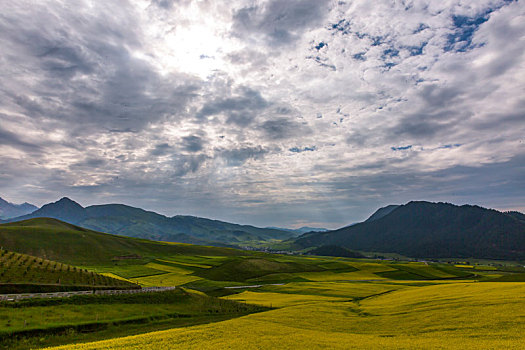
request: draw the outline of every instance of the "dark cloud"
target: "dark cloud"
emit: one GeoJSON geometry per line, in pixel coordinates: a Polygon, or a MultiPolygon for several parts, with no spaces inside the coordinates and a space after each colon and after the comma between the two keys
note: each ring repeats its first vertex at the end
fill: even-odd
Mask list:
{"type": "Polygon", "coordinates": [[[233,15],[233,31],[236,36],[249,38],[251,34],[263,35],[266,41],[269,46],[277,46],[289,44],[300,38],[306,29],[322,23],[328,12],[327,6],[328,0],[291,0],[287,1],[273,0],[262,6],[245,7],[239,10],[233,15]]]}
{"type": "Polygon", "coordinates": [[[159,7],[163,9],[167,10],[171,9],[174,5],[175,4],[179,2],[180,1],[174,0],[152,0],[151,3],[151,4],[159,7]]]}
{"type": "Polygon", "coordinates": [[[433,84],[425,85],[417,91],[421,102],[416,112],[406,113],[402,116],[394,127],[389,129],[387,133],[391,134],[419,138],[427,138],[442,135],[459,127],[462,123],[466,123],[472,117],[473,113],[470,108],[464,108],[465,92],[463,86],[453,85],[442,87],[433,84]]]}
{"type": "Polygon", "coordinates": [[[186,175],[190,173],[195,173],[202,165],[208,158],[205,154],[200,154],[198,155],[176,155],[173,157],[174,167],[173,165],[174,172],[173,170],[173,175],[177,177],[181,177],[186,175]]]}
{"type": "Polygon", "coordinates": [[[419,96],[423,99],[427,106],[441,108],[455,102],[463,95],[462,87],[458,86],[451,86],[442,87],[436,84],[430,84],[426,85],[423,85],[419,92],[419,96]]]}
{"type": "Polygon", "coordinates": [[[157,156],[162,156],[170,153],[170,150],[171,152],[173,148],[167,143],[160,143],[162,144],[158,144],[150,151],[150,155],[157,156]]]}
{"type": "Polygon", "coordinates": [[[259,127],[269,139],[273,140],[277,140],[290,138],[298,136],[306,135],[311,133],[311,129],[306,125],[290,119],[286,118],[277,118],[268,120],[262,123],[259,127]]]}
{"type": "MultiPolygon", "coordinates": [[[[14,133],[4,129],[0,125],[0,145],[13,146],[11,147],[18,148],[24,150],[28,152],[32,152],[41,151],[41,147],[39,145],[29,142],[22,140],[18,135],[14,133]]],[[[0,117],[2,117],[2,114],[0,114],[0,117]]]]}
{"type": "Polygon", "coordinates": [[[189,136],[187,136],[182,138],[183,144],[183,149],[189,152],[197,152],[203,150],[203,145],[207,142],[201,138],[201,137],[193,135],[189,136]]]}
{"type": "Polygon", "coordinates": [[[512,128],[512,127],[522,125],[525,119],[525,106],[516,106],[516,111],[511,113],[500,114],[488,113],[484,119],[473,122],[473,128],[477,130],[492,130],[497,127],[501,127],[504,126],[512,128]]]}
{"type": "Polygon", "coordinates": [[[367,136],[368,132],[352,131],[346,138],[346,143],[349,145],[357,146],[361,147],[365,145],[369,139],[369,136],[367,136]]]}
{"type": "Polygon", "coordinates": [[[391,133],[395,135],[415,137],[416,139],[432,137],[443,134],[447,130],[455,126],[455,122],[451,119],[458,116],[455,111],[448,111],[437,113],[429,113],[422,110],[420,113],[410,114],[402,118],[395,127],[391,129],[391,133]]]}
{"type": "Polygon", "coordinates": [[[107,162],[105,159],[101,158],[95,158],[91,157],[83,160],[72,165],[71,167],[74,168],[79,168],[96,169],[105,165],[107,162]]]}
{"type": "Polygon", "coordinates": [[[246,161],[251,159],[256,160],[263,159],[265,155],[269,153],[269,150],[259,145],[255,147],[249,146],[239,148],[235,149],[223,150],[216,150],[219,156],[226,160],[226,164],[229,166],[239,166],[245,163],[246,161]]]}
{"type": "Polygon", "coordinates": [[[261,95],[259,91],[244,87],[238,90],[238,94],[232,96],[216,98],[206,103],[197,114],[198,119],[214,115],[225,114],[227,117],[227,122],[241,126],[246,126],[252,123],[257,116],[258,113],[266,108],[270,105],[261,95]]]}

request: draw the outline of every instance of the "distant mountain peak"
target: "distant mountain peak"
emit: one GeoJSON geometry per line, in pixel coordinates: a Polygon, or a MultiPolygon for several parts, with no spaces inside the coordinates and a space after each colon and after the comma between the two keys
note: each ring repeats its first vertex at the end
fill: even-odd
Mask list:
{"type": "Polygon", "coordinates": [[[295,244],[303,248],[318,247],[325,245],[336,245],[359,251],[395,253],[411,257],[436,258],[471,258],[520,260],[525,258],[525,218],[519,213],[504,213],[474,205],[458,205],[440,202],[413,201],[401,206],[381,208],[366,221],[355,225],[324,233],[304,235],[295,240],[295,244]]]}
{"type": "Polygon", "coordinates": [[[7,219],[23,215],[29,214],[38,209],[37,207],[31,204],[26,202],[22,204],[17,204],[11,203],[7,201],[0,197],[0,219],[7,219]]]}
{"type": "Polygon", "coordinates": [[[67,197],[62,197],[61,199],[54,203],[73,203],[79,205],[78,203],[74,201],[67,197]]]}
{"type": "Polygon", "coordinates": [[[62,197],[61,199],[55,202],[44,205],[42,208],[53,207],[66,208],[70,208],[74,210],[85,209],[80,204],[74,201],[67,197],[62,197]]]}
{"type": "Polygon", "coordinates": [[[27,215],[16,217],[17,220],[22,220],[39,217],[46,217],[53,218],[65,221],[73,224],[78,222],[86,217],[85,208],[76,202],[66,197],[64,197],[59,200],[55,202],[46,204],[39,209],[34,211],[27,215]]]}

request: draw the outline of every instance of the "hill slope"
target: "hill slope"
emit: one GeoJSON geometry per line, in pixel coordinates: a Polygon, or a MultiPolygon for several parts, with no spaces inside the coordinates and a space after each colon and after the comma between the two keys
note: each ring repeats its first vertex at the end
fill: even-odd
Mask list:
{"type": "Polygon", "coordinates": [[[325,245],[340,245],[353,250],[397,253],[413,257],[429,258],[450,257],[469,257],[493,259],[525,259],[525,223],[511,216],[497,211],[469,205],[460,206],[444,203],[410,202],[396,208],[386,215],[375,220],[368,221],[338,230],[301,236],[294,243],[301,247],[313,247],[325,245]]]}
{"type": "Polygon", "coordinates": [[[0,199],[0,219],[7,219],[24,215],[31,213],[38,209],[37,207],[31,204],[27,203],[19,204],[15,204],[8,202],[1,198],[0,199]]]}
{"type": "Polygon", "coordinates": [[[388,206],[380,208],[365,221],[368,222],[369,222],[377,220],[391,213],[391,212],[399,207],[399,205],[388,205],[388,206]]]}
{"type": "Polygon", "coordinates": [[[120,260],[150,258],[159,258],[176,254],[197,255],[241,255],[241,251],[228,248],[206,247],[183,244],[172,244],[119,236],[98,232],[83,228],[51,218],[36,218],[13,223],[0,224],[0,245],[5,249],[38,257],[75,265],[108,265],[120,260]]]}
{"type": "Polygon", "coordinates": [[[328,256],[342,257],[355,258],[362,258],[366,257],[357,252],[355,252],[343,247],[334,245],[324,245],[314,249],[308,252],[309,255],[328,256]]]}
{"type": "Polygon", "coordinates": [[[35,292],[65,289],[71,289],[67,287],[101,288],[102,287],[125,288],[136,288],[137,285],[120,279],[116,279],[79,268],[73,266],[28,255],[0,249],[0,293],[7,293],[37,291],[35,292]]]}
{"type": "Polygon", "coordinates": [[[241,225],[190,216],[180,216],[168,217],[149,211],[120,204],[95,205],[84,208],[77,203],[68,198],[63,198],[56,202],[45,205],[40,209],[28,215],[12,219],[14,221],[40,217],[49,217],[94,230],[133,237],[174,242],[207,244],[219,246],[230,245],[236,245],[251,241],[264,241],[274,239],[287,239],[293,237],[294,233],[273,229],[266,229],[245,225],[241,225]]]}

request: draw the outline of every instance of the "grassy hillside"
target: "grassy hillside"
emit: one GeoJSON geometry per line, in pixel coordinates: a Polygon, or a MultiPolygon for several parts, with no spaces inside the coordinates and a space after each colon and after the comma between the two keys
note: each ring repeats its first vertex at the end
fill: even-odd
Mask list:
{"type": "Polygon", "coordinates": [[[54,260],[75,265],[94,265],[136,263],[143,263],[152,258],[157,258],[179,254],[190,255],[214,255],[227,256],[245,254],[240,251],[228,248],[207,247],[184,244],[165,243],[114,235],[93,231],[62,222],[56,219],[44,218],[38,218],[0,225],[0,246],[6,249],[46,259],[54,260]]]}
{"type": "Polygon", "coordinates": [[[268,308],[215,298],[178,288],[168,292],[125,295],[87,295],[61,299],[46,299],[26,300],[15,303],[0,303],[0,349],[26,349],[67,342],[76,342],[134,334],[150,330],[172,328],[225,320],[255,312],[267,310],[268,308]]]}
{"type": "Polygon", "coordinates": [[[325,245],[308,251],[308,254],[312,255],[327,256],[334,256],[354,258],[362,258],[366,257],[359,253],[343,247],[335,245],[325,245]]]}
{"type": "Polygon", "coordinates": [[[82,287],[86,288],[103,287],[116,287],[121,288],[132,287],[136,287],[136,285],[121,279],[116,279],[73,266],[24,254],[3,250],[0,250],[0,293],[35,292],[45,292],[55,290],[67,290],[67,287],[82,287]]]}

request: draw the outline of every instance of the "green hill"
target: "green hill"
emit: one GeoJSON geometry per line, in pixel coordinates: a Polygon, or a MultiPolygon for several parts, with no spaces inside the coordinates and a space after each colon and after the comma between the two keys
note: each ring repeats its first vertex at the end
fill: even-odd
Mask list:
{"type": "Polygon", "coordinates": [[[79,289],[108,287],[117,288],[134,288],[136,285],[120,279],[113,278],[92,272],[70,265],[33,256],[18,253],[2,249],[0,252],[0,293],[12,293],[17,292],[65,290],[72,289],[68,287],[85,287],[79,289]]]}
{"type": "Polygon", "coordinates": [[[38,257],[76,265],[105,265],[120,262],[144,260],[180,254],[189,255],[227,256],[244,254],[243,252],[229,248],[209,247],[192,245],[157,242],[143,239],[132,238],[98,232],[83,228],[54,219],[48,218],[36,218],[13,223],[0,224],[0,246],[6,249],[38,257]]]}

